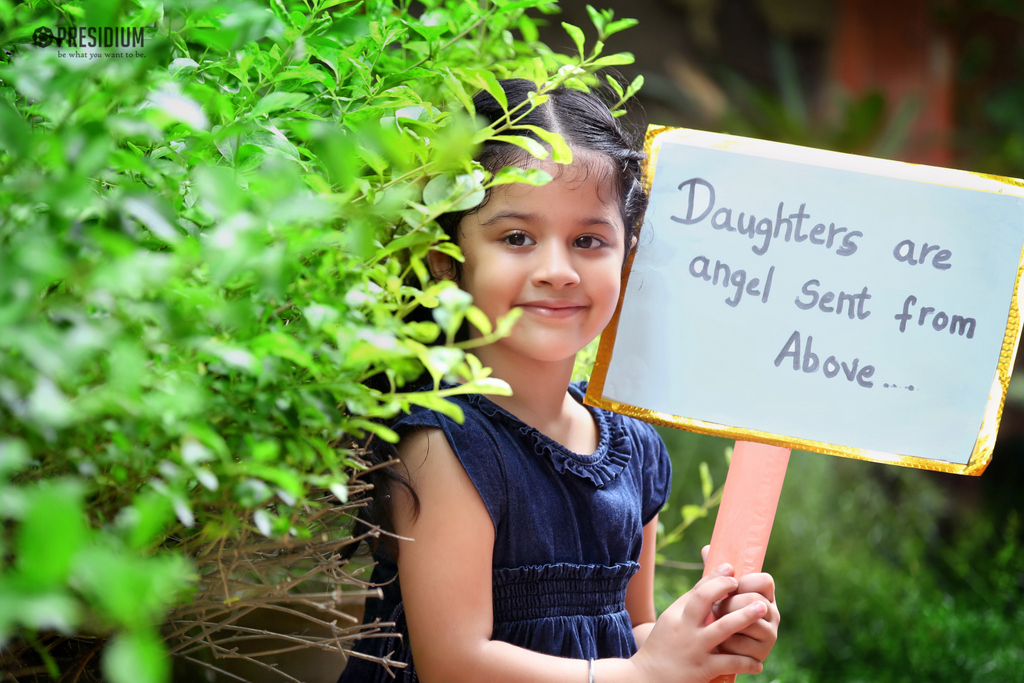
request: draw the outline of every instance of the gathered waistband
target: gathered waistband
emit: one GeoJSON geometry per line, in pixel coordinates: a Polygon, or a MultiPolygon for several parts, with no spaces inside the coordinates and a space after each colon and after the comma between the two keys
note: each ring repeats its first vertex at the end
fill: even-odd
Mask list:
{"type": "Polygon", "coordinates": [[[497,623],[556,617],[581,616],[594,616],[617,613],[625,609],[625,595],[629,580],[639,568],[639,563],[630,561],[613,565],[583,565],[566,563],[495,569],[492,576],[493,622],[497,623]]]}

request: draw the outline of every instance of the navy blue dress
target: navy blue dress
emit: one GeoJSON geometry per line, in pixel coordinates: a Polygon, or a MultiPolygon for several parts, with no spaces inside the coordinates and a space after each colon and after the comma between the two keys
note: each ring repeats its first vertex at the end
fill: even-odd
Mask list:
{"type": "MultiPolygon", "coordinates": [[[[599,448],[591,455],[573,453],[481,395],[451,397],[465,411],[463,425],[436,412],[416,407],[392,426],[400,434],[423,427],[440,428],[483,499],[495,529],[492,567],[493,623],[492,639],[508,642],[540,653],[581,659],[631,656],[637,650],[624,600],[627,584],[638,568],[643,526],[664,506],[670,488],[671,466],[663,441],[650,424],[588,405],[599,430],[599,448]]],[[[383,599],[367,599],[364,623],[389,622],[396,624],[355,643],[355,652],[409,663],[404,669],[393,669],[396,679],[380,664],[352,655],[338,683],[416,682],[395,562],[384,554],[378,554],[371,581],[382,585],[383,599]]],[[[582,404],[586,382],[570,385],[569,393],[582,404]]]]}

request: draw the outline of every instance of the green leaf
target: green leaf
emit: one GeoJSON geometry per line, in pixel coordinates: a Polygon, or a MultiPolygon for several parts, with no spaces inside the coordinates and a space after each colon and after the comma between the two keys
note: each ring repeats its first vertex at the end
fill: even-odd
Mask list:
{"type": "Polygon", "coordinates": [[[472,306],[465,310],[465,316],[482,334],[487,335],[492,333],[493,327],[490,320],[484,312],[475,306],[472,306]]]}
{"type": "Polygon", "coordinates": [[[83,24],[87,26],[109,26],[115,24],[118,15],[120,3],[116,0],[97,0],[88,2],[85,6],[86,11],[83,24]]]}
{"type": "Polygon", "coordinates": [[[472,296],[453,284],[441,290],[438,294],[439,305],[432,312],[432,317],[448,337],[453,337],[461,325],[464,316],[472,301],[472,296]]]}
{"type": "Polygon", "coordinates": [[[31,129],[19,113],[0,97],[0,149],[10,150],[16,158],[23,156],[29,152],[31,139],[31,129]]]}
{"type": "Polygon", "coordinates": [[[504,336],[508,335],[511,331],[515,323],[516,323],[523,313],[523,309],[516,307],[511,310],[504,316],[498,319],[495,332],[499,335],[504,336]]]}
{"type": "Polygon", "coordinates": [[[170,660],[165,646],[156,634],[147,629],[138,632],[122,633],[115,636],[104,652],[102,662],[102,669],[105,677],[113,683],[170,683],[170,660]]]}
{"type": "Polygon", "coordinates": [[[485,394],[507,396],[512,396],[513,392],[509,384],[503,380],[493,377],[477,378],[471,383],[470,388],[475,391],[485,394]]]}
{"type": "Polygon", "coordinates": [[[446,70],[447,74],[443,81],[445,86],[456,98],[470,115],[475,115],[475,108],[471,98],[466,91],[460,79],[453,74],[451,70],[446,70]]]}
{"type": "Polygon", "coordinates": [[[253,512],[253,521],[260,533],[269,538],[273,537],[273,521],[270,514],[265,509],[258,509],[253,512]]]}
{"type": "Polygon", "coordinates": [[[421,359],[429,371],[436,376],[443,376],[447,375],[459,364],[464,360],[464,352],[460,349],[442,346],[426,347],[426,354],[421,355],[421,359]]]}
{"type": "Polygon", "coordinates": [[[523,40],[527,43],[536,43],[539,39],[539,32],[537,28],[537,21],[524,13],[517,21],[516,25],[523,37],[523,40]]]}
{"type": "Polygon", "coordinates": [[[175,244],[179,242],[182,236],[181,232],[174,226],[175,212],[162,198],[152,195],[136,195],[125,197],[122,205],[125,213],[135,218],[147,228],[156,237],[169,244],[175,244]]]}
{"type": "Polygon", "coordinates": [[[505,184],[516,183],[522,183],[527,185],[536,186],[544,185],[551,181],[552,177],[550,174],[542,169],[534,168],[525,169],[515,166],[510,166],[501,169],[494,177],[488,186],[491,187],[505,184]]]}
{"type": "Polygon", "coordinates": [[[338,482],[334,482],[328,485],[329,489],[342,504],[347,503],[349,499],[349,495],[347,487],[344,483],[338,482]]]}
{"type": "Polygon", "coordinates": [[[56,630],[69,636],[78,627],[84,616],[82,602],[69,592],[61,591],[52,591],[43,593],[27,592],[0,578],[0,642],[9,642],[8,638],[14,633],[16,625],[21,625],[29,629],[40,631],[56,630]]]}
{"type": "Polygon", "coordinates": [[[593,24],[598,31],[600,35],[604,35],[605,25],[607,24],[608,18],[603,14],[590,5],[588,3],[585,7],[588,14],[593,24]]]}
{"type": "Polygon", "coordinates": [[[310,367],[312,363],[312,358],[308,351],[302,348],[294,338],[280,332],[271,332],[259,336],[252,341],[252,348],[259,355],[273,355],[290,360],[303,367],[310,367]]]}
{"type": "Polygon", "coordinates": [[[170,86],[166,86],[150,95],[149,100],[156,110],[164,115],[164,119],[158,119],[158,124],[162,123],[179,122],[187,125],[196,130],[206,130],[209,126],[209,121],[201,105],[191,98],[182,94],[170,86]]]}
{"type": "Polygon", "coordinates": [[[174,554],[162,554],[150,556],[128,552],[112,543],[108,546],[95,545],[85,550],[76,560],[74,571],[74,583],[90,600],[104,619],[122,627],[143,628],[159,619],[170,605],[184,596],[192,575],[188,561],[182,556],[174,554]]]}
{"type": "Polygon", "coordinates": [[[190,73],[199,68],[199,64],[190,58],[178,58],[173,60],[172,60],[168,67],[168,72],[173,78],[181,74],[190,73]]]}
{"type": "Polygon", "coordinates": [[[638,20],[631,18],[625,18],[612,22],[606,25],[604,34],[606,37],[618,32],[622,31],[637,25],[639,23],[638,20]]]}
{"type": "Polygon", "coordinates": [[[709,468],[706,462],[701,462],[699,467],[701,482],[701,487],[703,498],[707,500],[711,497],[713,490],[713,484],[709,468]]]}
{"type": "Polygon", "coordinates": [[[623,89],[617,79],[610,74],[606,74],[605,77],[610,86],[619,98],[622,99],[624,95],[623,89]]]}
{"type": "Polygon", "coordinates": [[[563,21],[561,25],[571,37],[581,58],[584,56],[585,37],[583,31],[576,26],[563,21]]]}
{"type": "Polygon", "coordinates": [[[632,53],[624,52],[599,58],[592,63],[592,68],[598,69],[613,66],[633,64],[635,60],[632,53]]]}
{"type": "Polygon", "coordinates": [[[404,394],[401,394],[400,397],[411,403],[436,411],[451,418],[460,424],[464,421],[464,414],[460,406],[431,392],[424,391],[404,394]]]}
{"type": "Polygon", "coordinates": [[[15,549],[17,560],[16,568],[21,585],[34,590],[44,590],[61,586],[67,577],[77,554],[88,542],[89,532],[83,509],[83,486],[77,481],[66,479],[42,482],[26,493],[26,507],[24,517],[16,532],[15,549]]]}
{"type": "MultiPolygon", "coordinates": [[[[0,438],[0,481],[26,468],[30,462],[30,452],[27,445],[21,438],[0,438]]],[[[7,517],[0,511],[0,518],[7,517]]]]}
{"type": "Polygon", "coordinates": [[[493,73],[486,70],[478,70],[471,73],[471,77],[474,82],[493,97],[499,104],[506,113],[508,110],[508,103],[506,94],[493,73]]]}
{"type": "Polygon", "coordinates": [[[513,135],[498,135],[491,138],[493,141],[506,142],[521,147],[537,159],[544,159],[548,158],[549,154],[548,150],[536,140],[525,136],[513,135]]]}
{"type": "Polygon", "coordinates": [[[171,501],[165,494],[150,490],[136,497],[131,506],[124,508],[118,515],[118,526],[126,530],[128,546],[135,549],[146,549],[163,540],[165,531],[175,518],[171,501]]]}
{"type": "Polygon", "coordinates": [[[518,127],[527,129],[535,133],[551,146],[552,150],[552,159],[555,163],[564,164],[571,164],[573,157],[572,150],[561,135],[537,126],[527,125],[519,125],[518,127]]]}
{"type": "Polygon", "coordinates": [[[644,83],[644,76],[641,74],[636,77],[631,83],[627,89],[625,94],[623,97],[627,100],[635,95],[642,87],[644,83]]]}
{"type": "Polygon", "coordinates": [[[399,443],[399,437],[394,431],[378,423],[369,420],[357,418],[352,418],[345,423],[349,427],[369,431],[381,439],[390,443],[399,443]]]}
{"type": "Polygon", "coordinates": [[[695,505],[684,505],[682,509],[682,514],[683,524],[687,526],[697,519],[703,518],[707,516],[707,512],[702,507],[695,505]]]}
{"type": "Polygon", "coordinates": [[[284,109],[291,109],[297,107],[308,99],[308,96],[302,93],[293,93],[281,91],[277,91],[269,94],[262,98],[252,110],[251,115],[255,117],[284,109]]]}
{"type": "Polygon", "coordinates": [[[442,206],[444,211],[462,211],[476,207],[482,202],[485,196],[485,190],[480,182],[484,174],[480,173],[464,174],[447,173],[436,176],[426,185],[423,191],[423,200],[432,210],[442,206]]]}

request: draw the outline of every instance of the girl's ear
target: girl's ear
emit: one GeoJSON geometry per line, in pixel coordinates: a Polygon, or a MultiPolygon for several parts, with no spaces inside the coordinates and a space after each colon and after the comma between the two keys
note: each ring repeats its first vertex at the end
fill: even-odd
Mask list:
{"type": "Polygon", "coordinates": [[[631,252],[635,247],[637,243],[637,235],[634,234],[631,238],[630,244],[627,253],[631,252]]]}
{"type": "Polygon", "coordinates": [[[452,258],[446,254],[435,250],[430,250],[427,254],[427,264],[431,274],[434,278],[440,280],[444,279],[455,280],[455,270],[452,258]]]}

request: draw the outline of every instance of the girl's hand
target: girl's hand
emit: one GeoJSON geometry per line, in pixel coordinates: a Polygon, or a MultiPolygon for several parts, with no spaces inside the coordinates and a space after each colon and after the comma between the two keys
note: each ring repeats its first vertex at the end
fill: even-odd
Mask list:
{"type": "MultiPolygon", "coordinates": [[[[719,652],[744,655],[764,662],[776,642],[780,620],[780,614],[775,601],[775,589],[773,577],[766,573],[752,573],[740,578],[736,591],[715,604],[711,610],[716,619],[744,608],[759,601],[768,605],[768,611],[764,616],[749,627],[730,637],[720,646],[719,652]]],[[[706,562],[708,546],[705,546],[701,553],[706,562]]]]}
{"type": "MultiPolygon", "coordinates": [[[[728,611],[710,624],[705,624],[713,606],[726,598],[740,587],[740,582],[732,576],[733,571],[730,565],[723,565],[718,570],[703,578],[687,593],[677,600],[659,617],[645,643],[631,660],[640,674],[640,680],[652,682],[682,681],[703,683],[725,674],[758,674],[762,668],[761,659],[745,652],[725,652],[720,649],[726,642],[748,629],[752,628],[769,613],[769,606],[764,600],[751,600],[744,605],[728,611]]],[[[739,650],[751,650],[747,646],[739,650]]]]}

